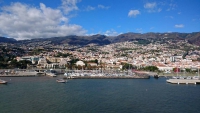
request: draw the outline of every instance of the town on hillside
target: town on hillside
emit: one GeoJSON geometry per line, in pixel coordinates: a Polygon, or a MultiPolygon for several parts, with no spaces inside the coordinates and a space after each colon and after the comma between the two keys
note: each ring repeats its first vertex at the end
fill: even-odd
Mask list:
{"type": "Polygon", "coordinates": [[[189,44],[187,40],[169,40],[163,43],[162,41],[149,40],[149,43],[143,43],[133,40],[135,41],[129,41],[112,43],[110,44],[100,45],[93,43],[88,44],[84,46],[73,45],[67,44],[63,44],[57,45],[50,42],[52,41],[42,41],[22,43],[18,44],[12,43],[0,43],[0,69],[56,69],[81,70],[116,70],[121,71],[130,69],[137,70],[141,70],[152,71],[160,73],[169,73],[173,72],[178,67],[180,71],[193,72],[195,73],[200,67],[200,47],[195,45],[189,44]]]}

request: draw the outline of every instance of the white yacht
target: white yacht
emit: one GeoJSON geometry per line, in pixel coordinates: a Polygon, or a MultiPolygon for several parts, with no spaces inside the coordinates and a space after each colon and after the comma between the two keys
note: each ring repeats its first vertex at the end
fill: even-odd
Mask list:
{"type": "Polygon", "coordinates": [[[53,73],[46,73],[47,75],[52,77],[56,77],[57,76],[53,73]]]}
{"type": "Polygon", "coordinates": [[[56,77],[57,76],[55,70],[51,69],[46,71],[46,75],[53,77],[56,77]]]}
{"type": "Polygon", "coordinates": [[[64,76],[68,76],[68,75],[67,71],[65,74],[64,72],[64,76]]]}
{"type": "Polygon", "coordinates": [[[57,79],[56,81],[59,83],[66,83],[67,81],[63,79],[57,79]]]}
{"type": "Polygon", "coordinates": [[[0,84],[7,84],[7,81],[0,79],[0,84]]]}
{"type": "Polygon", "coordinates": [[[189,76],[185,79],[193,79],[191,78],[193,77],[189,76]]]}
{"type": "Polygon", "coordinates": [[[198,80],[199,78],[200,80],[199,76],[193,76],[192,79],[198,80]]]}

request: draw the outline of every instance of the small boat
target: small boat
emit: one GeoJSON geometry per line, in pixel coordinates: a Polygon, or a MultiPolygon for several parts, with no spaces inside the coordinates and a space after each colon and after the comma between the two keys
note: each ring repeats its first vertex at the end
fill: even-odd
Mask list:
{"type": "Polygon", "coordinates": [[[68,76],[68,73],[64,73],[64,76],[68,76]]]}
{"type": "Polygon", "coordinates": [[[173,76],[172,79],[179,79],[179,77],[175,76],[173,76]]]}
{"type": "Polygon", "coordinates": [[[67,81],[63,79],[57,79],[56,81],[59,83],[66,83],[67,81]]]}
{"type": "Polygon", "coordinates": [[[154,78],[158,79],[159,77],[159,75],[154,75],[154,78]]]}
{"type": "Polygon", "coordinates": [[[0,79],[0,84],[7,84],[7,81],[0,79]]]}
{"type": "Polygon", "coordinates": [[[185,79],[185,77],[181,76],[180,75],[179,79],[185,79]]]}
{"type": "Polygon", "coordinates": [[[46,73],[46,75],[53,77],[55,77],[58,76],[53,73],[46,73]]]}
{"type": "Polygon", "coordinates": [[[199,78],[200,80],[199,76],[193,76],[192,79],[198,80],[199,78]]]}
{"type": "Polygon", "coordinates": [[[54,77],[58,76],[56,75],[56,71],[52,69],[44,71],[46,72],[46,75],[53,77],[54,77]]]}
{"type": "Polygon", "coordinates": [[[191,78],[193,77],[189,76],[185,79],[193,79],[191,78]]]}

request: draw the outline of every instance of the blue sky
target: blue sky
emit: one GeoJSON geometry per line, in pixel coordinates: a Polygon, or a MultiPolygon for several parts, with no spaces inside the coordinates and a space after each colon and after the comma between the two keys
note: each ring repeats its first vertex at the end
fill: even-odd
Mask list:
{"type": "Polygon", "coordinates": [[[50,0],[0,0],[0,36],[5,36],[14,38],[19,39],[42,38],[59,36],[74,35],[86,35],[101,34],[105,35],[114,36],[118,35],[122,33],[133,32],[139,33],[156,32],[187,32],[187,33],[200,31],[200,0],[50,0]]]}

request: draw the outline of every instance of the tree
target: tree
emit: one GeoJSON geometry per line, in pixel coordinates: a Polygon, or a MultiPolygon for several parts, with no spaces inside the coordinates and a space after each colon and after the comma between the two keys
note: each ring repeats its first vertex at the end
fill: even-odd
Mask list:
{"type": "Polygon", "coordinates": [[[94,62],[98,65],[98,60],[96,58],[94,62]]]}
{"type": "Polygon", "coordinates": [[[21,60],[23,61],[19,61],[19,67],[17,68],[26,69],[28,67],[26,66],[32,64],[32,62],[28,60],[21,60]]]}
{"type": "Polygon", "coordinates": [[[133,67],[133,65],[131,64],[125,63],[122,68],[123,70],[126,69],[132,69],[133,67]]]}
{"type": "Polygon", "coordinates": [[[26,66],[32,64],[32,62],[28,60],[22,60],[18,62],[16,61],[18,60],[13,60],[10,62],[10,66],[8,67],[12,68],[16,68],[25,69],[28,67],[26,66]]]}
{"type": "Polygon", "coordinates": [[[191,72],[191,69],[187,68],[184,70],[187,72],[191,72]]]}
{"type": "Polygon", "coordinates": [[[69,61],[70,65],[69,67],[72,69],[74,68],[76,62],[80,60],[78,59],[72,59],[69,61]]]}
{"type": "Polygon", "coordinates": [[[152,72],[158,71],[158,68],[155,66],[146,66],[144,69],[148,71],[154,71],[152,72]]]}

